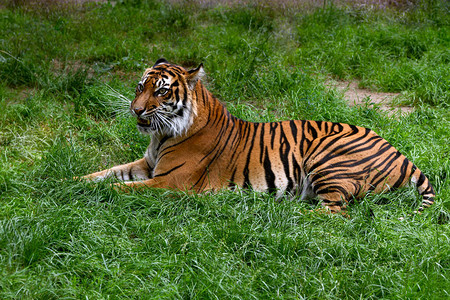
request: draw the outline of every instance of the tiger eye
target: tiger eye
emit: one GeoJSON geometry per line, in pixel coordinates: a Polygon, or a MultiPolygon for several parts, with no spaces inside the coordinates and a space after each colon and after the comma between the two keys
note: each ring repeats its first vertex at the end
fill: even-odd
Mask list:
{"type": "Polygon", "coordinates": [[[164,88],[162,88],[158,90],[157,93],[162,96],[163,95],[165,95],[168,91],[168,89],[164,88]]]}

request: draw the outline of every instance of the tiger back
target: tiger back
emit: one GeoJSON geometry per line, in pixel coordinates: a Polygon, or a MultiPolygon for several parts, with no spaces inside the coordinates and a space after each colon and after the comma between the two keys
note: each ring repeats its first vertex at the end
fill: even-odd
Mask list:
{"type": "Polygon", "coordinates": [[[384,139],[369,129],[341,123],[297,120],[265,123],[257,123],[241,120],[230,114],[223,104],[210,93],[201,82],[204,73],[202,65],[192,70],[168,63],[165,59],[159,59],[153,67],[146,70],[136,89],[136,96],[129,109],[137,121],[139,132],[152,136],[143,159],[84,176],[90,180],[99,180],[113,176],[124,182],[117,186],[166,188],[197,191],[216,190],[234,186],[275,193],[279,196],[287,192],[302,199],[317,198],[334,213],[344,209],[350,200],[363,197],[369,192],[380,193],[406,185],[410,181],[414,183],[423,200],[421,208],[433,204],[435,193],[427,177],[411,162],[384,139]]]}

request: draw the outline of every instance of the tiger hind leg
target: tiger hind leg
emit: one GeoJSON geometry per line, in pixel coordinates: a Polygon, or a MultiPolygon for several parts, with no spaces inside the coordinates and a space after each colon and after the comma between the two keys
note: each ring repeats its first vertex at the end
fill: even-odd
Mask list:
{"type": "Polygon", "coordinates": [[[344,194],[338,191],[333,191],[331,192],[317,192],[318,197],[321,202],[322,206],[323,206],[328,210],[333,213],[339,213],[345,215],[346,215],[347,202],[346,198],[344,194]]]}
{"type": "Polygon", "coordinates": [[[342,192],[335,188],[332,192],[328,188],[321,189],[314,185],[311,181],[309,177],[306,177],[303,182],[303,187],[301,193],[301,201],[309,199],[318,199],[323,207],[322,209],[318,209],[317,211],[328,213],[337,213],[342,215],[347,216],[346,212],[347,200],[347,192],[342,192]]]}

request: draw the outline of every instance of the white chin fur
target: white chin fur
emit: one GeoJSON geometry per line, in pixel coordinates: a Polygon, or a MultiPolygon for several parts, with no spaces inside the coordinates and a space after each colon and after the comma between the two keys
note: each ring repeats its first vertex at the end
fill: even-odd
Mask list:
{"type": "Polygon", "coordinates": [[[144,135],[161,135],[174,136],[179,136],[187,132],[187,131],[192,124],[195,112],[192,112],[192,107],[189,101],[186,108],[184,108],[182,117],[178,116],[170,120],[170,124],[160,124],[161,126],[156,129],[152,129],[151,127],[146,127],[137,125],[137,129],[144,135]]]}
{"type": "Polygon", "coordinates": [[[148,127],[145,127],[138,125],[137,124],[137,128],[140,133],[146,135],[151,135],[155,132],[148,127]]]}

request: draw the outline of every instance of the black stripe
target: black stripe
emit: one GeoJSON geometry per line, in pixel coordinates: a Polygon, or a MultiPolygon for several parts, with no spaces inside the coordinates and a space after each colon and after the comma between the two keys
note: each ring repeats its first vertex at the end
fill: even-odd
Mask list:
{"type": "MultiPolygon", "coordinates": [[[[203,105],[206,105],[207,93],[205,96],[205,89],[203,86],[201,90],[202,93],[203,105]]],[[[210,114],[210,111],[209,112],[210,114]]]]}
{"type": "Polygon", "coordinates": [[[180,74],[181,74],[185,71],[183,69],[176,65],[170,65],[170,69],[171,67],[172,69],[180,74]]]}
{"type": "Polygon", "coordinates": [[[260,135],[260,146],[259,144],[260,150],[260,163],[264,162],[263,161],[264,149],[264,139],[265,127],[266,123],[262,123],[260,135]]]}
{"type": "Polygon", "coordinates": [[[175,170],[183,166],[186,162],[183,163],[173,168],[166,172],[154,175],[155,178],[158,177],[164,176],[169,174],[175,170]]]}
{"type": "Polygon", "coordinates": [[[332,129],[333,131],[338,133],[343,131],[343,125],[340,123],[333,123],[333,129],[332,129]],[[337,127],[337,129],[334,128],[337,127]]]}
{"type": "Polygon", "coordinates": [[[259,124],[257,123],[253,123],[254,127],[254,130],[250,145],[250,146],[247,157],[245,166],[243,171],[244,177],[244,185],[243,183],[244,188],[250,188],[251,186],[251,184],[249,178],[249,167],[252,151],[254,144],[255,138],[259,124]]]}
{"type": "Polygon", "coordinates": [[[294,153],[292,153],[292,160],[293,168],[293,172],[295,183],[299,184],[300,183],[302,179],[301,172],[301,168],[296,159],[294,153]]]}
{"type": "Polygon", "coordinates": [[[184,89],[184,93],[183,97],[184,95],[183,102],[183,106],[187,106],[186,105],[188,98],[188,92],[187,90],[189,89],[185,88],[184,89]]]}
{"type": "Polygon", "coordinates": [[[308,124],[308,130],[311,134],[314,140],[315,139],[317,138],[317,132],[315,128],[313,127],[311,123],[314,121],[309,121],[308,124]]]}
{"type": "MultiPolygon", "coordinates": [[[[179,92],[179,88],[175,88],[174,91],[175,98],[176,102],[175,104],[177,104],[180,100],[179,92]]],[[[183,106],[186,105],[186,100],[188,98],[183,99],[183,106]]]]}
{"type": "Polygon", "coordinates": [[[243,121],[233,117],[231,121],[233,124],[233,130],[235,135],[232,144],[233,153],[230,159],[230,162],[236,162],[239,158],[239,154],[241,154],[244,149],[239,145],[241,145],[241,141],[243,137],[242,132],[242,127],[243,121]],[[241,150],[237,151],[240,147],[242,149],[241,150]]]}
{"type": "MultiPolygon", "coordinates": [[[[400,187],[406,176],[406,172],[409,161],[406,157],[405,157],[401,167],[400,170],[400,175],[396,182],[394,183],[393,188],[397,188],[400,187]]],[[[423,175],[423,173],[420,174],[423,175]]]]}
{"type": "Polygon", "coordinates": [[[304,143],[307,143],[307,140],[305,135],[305,131],[306,121],[300,121],[302,122],[301,124],[302,128],[301,133],[302,134],[301,138],[299,142],[299,149],[301,157],[304,157],[306,153],[304,150],[304,146],[303,148],[304,143]]]}
{"type": "Polygon", "coordinates": [[[184,111],[185,107],[183,107],[177,111],[176,114],[177,116],[182,117],[184,115],[184,111]]]}
{"type": "Polygon", "coordinates": [[[422,173],[424,172],[420,172],[420,174],[418,180],[416,184],[417,187],[420,187],[424,182],[426,178],[424,174],[422,173]]]}
{"type": "Polygon", "coordinates": [[[323,122],[321,121],[315,121],[315,123],[316,123],[319,130],[320,131],[322,131],[322,126],[323,122]]]}
{"type": "Polygon", "coordinates": [[[234,134],[233,140],[231,142],[231,148],[234,152],[239,144],[240,139],[240,136],[238,130],[236,130],[236,123],[233,121],[229,123],[233,124],[230,130],[230,134],[234,134]]]}
{"type": "Polygon", "coordinates": [[[435,192],[433,187],[429,182],[429,184],[426,190],[425,190],[420,194],[423,195],[428,194],[432,194],[434,198],[435,194],[435,192]]]}
{"type": "Polygon", "coordinates": [[[360,184],[358,183],[351,182],[353,186],[355,191],[353,195],[356,197],[358,197],[361,191],[361,187],[362,188],[360,184]]]}
{"type": "Polygon", "coordinates": [[[164,136],[160,141],[156,149],[156,152],[159,152],[160,149],[163,144],[170,138],[172,137],[170,136],[164,136]]]}
{"type": "Polygon", "coordinates": [[[285,174],[288,180],[288,184],[287,188],[288,190],[292,190],[293,186],[293,182],[291,177],[290,176],[290,169],[289,158],[288,158],[290,150],[290,145],[284,132],[283,127],[284,126],[280,126],[280,146],[279,153],[281,161],[283,165],[285,174]]]}
{"type": "MultiPolygon", "coordinates": [[[[176,74],[171,71],[167,69],[165,71],[173,77],[176,77],[176,74]]],[[[160,69],[158,68],[157,68],[155,69],[160,69]]]]}
{"type": "Polygon", "coordinates": [[[272,122],[270,123],[269,124],[270,128],[271,140],[271,149],[274,149],[274,141],[276,133],[276,129],[278,126],[278,122],[272,122]]]}
{"type": "Polygon", "coordinates": [[[152,174],[153,172],[153,168],[152,168],[147,160],[147,159],[144,158],[148,168],[148,170],[147,174],[148,178],[153,178],[153,174],[152,174]]]}
{"type": "Polygon", "coordinates": [[[297,143],[297,132],[298,130],[294,120],[291,120],[289,123],[291,130],[294,140],[295,143],[297,143]]]}
{"type": "Polygon", "coordinates": [[[171,153],[177,151],[174,149],[172,150],[170,150],[166,151],[158,156],[156,161],[155,164],[156,165],[160,162],[163,157],[171,153]]]}
{"type": "Polygon", "coordinates": [[[233,187],[236,186],[235,179],[236,168],[234,168],[234,169],[231,176],[229,183],[229,187],[233,187]]]}
{"type": "Polygon", "coordinates": [[[265,177],[268,188],[268,191],[269,193],[276,192],[275,177],[275,175],[271,167],[271,165],[270,158],[269,158],[267,146],[265,148],[265,155],[263,165],[265,173],[265,177]]]}
{"type": "MultiPolygon", "coordinates": [[[[357,126],[353,125],[347,124],[351,129],[352,132],[359,132],[359,130],[357,126]]],[[[370,129],[365,128],[361,128],[367,131],[370,131],[370,129]]]]}
{"type": "Polygon", "coordinates": [[[429,184],[427,188],[421,193],[422,195],[430,193],[431,193],[435,194],[434,193],[432,186],[429,184]]]}
{"type": "Polygon", "coordinates": [[[252,126],[251,125],[252,123],[244,121],[242,121],[244,125],[244,130],[243,137],[245,142],[243,148],[245,149],[247,146],[248,141],[249,143],[249,134],[250,136],[252,126]]]}

